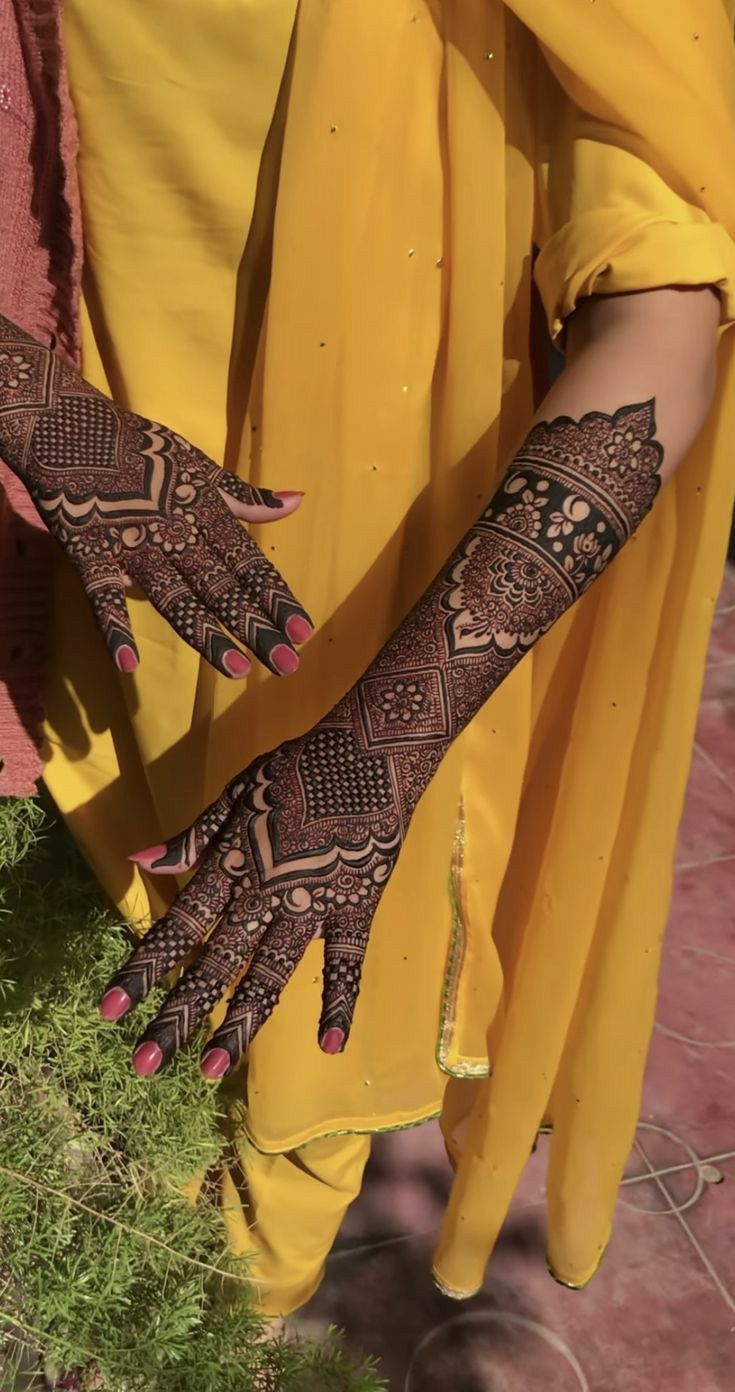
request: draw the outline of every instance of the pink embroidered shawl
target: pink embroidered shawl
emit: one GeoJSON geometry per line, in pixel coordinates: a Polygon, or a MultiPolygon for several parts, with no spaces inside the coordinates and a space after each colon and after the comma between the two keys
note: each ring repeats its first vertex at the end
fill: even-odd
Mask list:
{"type": "MultiPolygon", "coordinates": [[[[61,31],[61,0],[0,0],[0,312],[39,338],[56,343],[57,351],[76,364],[79,354],[78,313],[82,247],[80,206],[76,172],[76,129],[66,80],[61,31]]],[[[0,460],[0,795],[32,794],[42,766],[38,746],[44,664],[47,651],[50,592],[49,579],[53,557],[52,545],[22,485],[0,460]]]]}

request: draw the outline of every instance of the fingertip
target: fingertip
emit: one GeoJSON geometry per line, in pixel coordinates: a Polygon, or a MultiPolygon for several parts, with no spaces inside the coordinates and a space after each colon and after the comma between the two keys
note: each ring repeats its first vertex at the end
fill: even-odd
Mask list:
{"type": "Polygon", "coordinates": [[[286,621],[285,630],[287,635],[291,642],[298,644],[305,643],[312,635],[314,630],[312,624],[304,617],[300,615],[293,615],[286,621]]]}
{"type": "Polygon", "coordinates": [[[117,1020],[127,1013],[132,1007],[132,999],[123,988],[116,986],[110,988],[104,995],[99,1004],[99,1012],[102,1019],[112,1022],[117,1020]]]}
{"type": "Polygon", "coordinates": [[[297,490],[275,491],[272,496],[277,500],[283,513],[293,513],[301,504],[305,495],[303,491],[297,490]]]}
{"type": "Polygon", "coordinates": [[[343,1052],[346,1042],[346,1034],[341,1028],[335,1027],[330,1027],[324,1033],[319,1042],[320,1047],[323,1052],[329,1055],[335,1055],[343,1052]]]}
{"type": "Polygon", "coordinates": [[[257,497],[243,497],[229,485],[222,483],[220,487],[220,492],[235,517],[242,521],[254,523],[268,523],[277,521],[295,512],[303,500],[303,492],[296,490],[287,490],[276,492],[262,488],[253,491],[257,497]]]}
{"type": "Polygon", "coordinates": [[[231,1068],[231,1060],[228,1052],[224,1048],[215,1047],[207,1051],[202,1057],[200,1067],[201,1074],[208,1081],[216,1081],[222,1078],[231,1068]]]}
{"type": "Polygon", "coordinates": [[[136,670],[139,665],[139,658],[137,653],[131,644],[122,644],[116,650],[114,654],[114,659],[119,670],[124,673],[129,674],[136,670]]]}
{"type": "Polygon", "coordinates": [[[221,659],[224,670],[230,677],[237,678],[242,678],[250,672],[251,668],[251,664],[247,658],[236,648],[231,648],[226,650],[221,659]]]}
{"type": "Polygon", "coordinates": [[[149,1040],[140,1044],[135,1051],[133,1057],[133,1067],[138,1076],[146,1077],[155,1074],[160,1068],[163,1062],[163,1053],[159,1046],[153,1041],[149,1040]]]}
{"type": "Polygon", "coordinates": [[[271,662],[277,673],[284,676],[293,674],[298,668],[300,664],[298,655],[290,648],[285,644],[278,644],[273,649],[271,653],[271,662]]]}
{"type": "Polygon", "coordinates": [[[130,854],[128,859],[136,863],[145,865],[147,869],[151,867],[148,862],[152,863],[162,858],[167,853],[167,846],[162,843],[130,854]]]}
{"type": "Polygon", "coordinates": [[[169,848],[166,844],[162,844],[131,854],[128,859],[149,873],[163,875],[181,873],[191,868],[179,849],[174,850],[169,848]]]}

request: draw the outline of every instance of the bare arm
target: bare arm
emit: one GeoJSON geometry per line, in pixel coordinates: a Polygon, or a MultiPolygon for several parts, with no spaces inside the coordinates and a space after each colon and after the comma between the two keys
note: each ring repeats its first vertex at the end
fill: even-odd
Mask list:
{"type": "Polygon", "coordinates": [[[661,473],[663,483],[676,470],[699,432],[711,404],[716,370],[716,336],[720,313],[719,295],[708,287],[678,289],[669,287],[635,294],[594,298],[582,301],[570,321],[567,339],[568,368],[546,397],[537,419],[549,419],[564,413],[576,418],[591,409],[611,413],[626,401],[655,399],[657,435],[665,453],[661,473]]]}

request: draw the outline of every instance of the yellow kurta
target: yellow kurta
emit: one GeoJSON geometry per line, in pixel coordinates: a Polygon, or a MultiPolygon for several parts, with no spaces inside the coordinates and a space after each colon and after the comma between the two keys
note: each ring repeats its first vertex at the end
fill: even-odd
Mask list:
{"type": "MultiPolygon", "coordinates": [[[[259,485],[306,490],[299,514],[256,535],[319,625],[297,676],[284,682],[256,671],[243,689],[202,665],[141,598],[130,603],[143,663],[133,679],[117,677],[71,577],[59,581],[57,657],[49,686],[49,786],[104,884],[133,919],[158,911],[171,886],[138,877],[124,856],[179,829],[256,753],[316,721],[360,672],[482,507],[532,411],[529,336],[532,244],[542,247],[536,274],[555,331],[579,295],[682,283],[719,283],[729,323],[735,284],[735,70],[722,0],[559,0],[441,0],[302,1],[293,42],[294,0],[126,0],[110,13],[88,0],[66,0],[66,38],[80,133],[86,252],[84,373],[123,404],[167,423],[259,485]]],[[[345,1056],[327,1059],[316,1047],[322,947],[315,943],[250,1053],[247,1130],[262,1152],[281,1152],[323,1135],[411,1124],[445,1106],[446,1129],[474,1107],[436,1261],[438,1279],[457,1295],[475,1290],[539,1123],[554,1122],[549,1194],[549,1260],[561,1279],[579,1285],[592,1275],[607,1240],[617,1184],[632,1138],[654,1005],[658,955],[706,646],[728,529],[734,408],[730,333],[723,335],[720,400],[701,442],[617,564],[518,668],[452,750],[422,803],[376,919],[355,1026],[345,1056]]]]}

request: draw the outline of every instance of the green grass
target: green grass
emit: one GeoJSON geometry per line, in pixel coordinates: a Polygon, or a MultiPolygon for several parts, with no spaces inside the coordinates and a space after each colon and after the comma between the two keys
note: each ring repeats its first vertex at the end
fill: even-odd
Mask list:
{"type": "Polygon", "coordinates": [[[130,1070],[131,1047],[156,1007],[155,999],[115,1028],[101,1026],[95,1002],[126,951],[127,932],[104,901],[64,829],[36,801],[0,801],[0,1322],[10,1334],[6,1363],[37,1352],[54,1368],[96,1368],[107,1392],[376,1392],[386,1386],[370,1362],[348,1357],[333,1337],[321,1345],[263,1340],[264,1322],[254,1305],[245,1263],[228,1253],[217,1203],[206,1197],[192,1208],[179,1186],[194,1173],[217,1165],[223,1146],[221,1094],[200,1079],[196,1050],[185,1051],[152,1088],[130,1070]]]}

